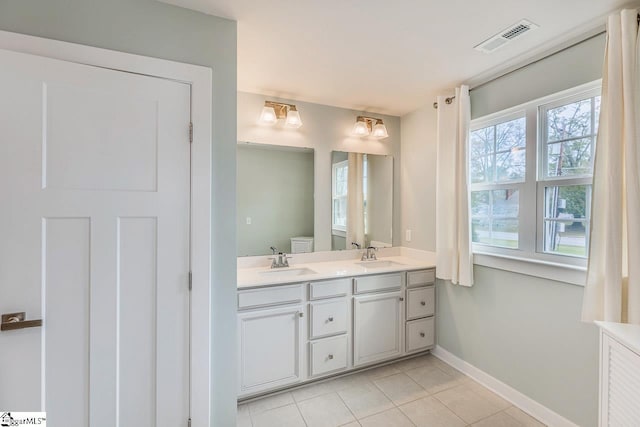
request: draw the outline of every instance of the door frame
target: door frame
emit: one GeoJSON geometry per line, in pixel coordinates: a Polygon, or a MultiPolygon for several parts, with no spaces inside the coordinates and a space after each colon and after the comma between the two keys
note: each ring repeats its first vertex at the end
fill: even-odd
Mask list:
{"type": "MultiPolygon", "coordinates": [[[[191,120],[193,124],[193,141],[191,145],[191,214],[190,259],[192,276],[191,309],[190,396],[190,410],[192,425],[199,426],[209,425],[211,412],[211,294],[210,290],[211,276],[211,178],[212,110],[212,68],[205,67],[54,40],[4,31],[0,31],[0,49],[18,52],[87,65],[177,81],[191,85],[191,120]]],[[[189,133],[185,123],[185,136],[189,133]]]]}

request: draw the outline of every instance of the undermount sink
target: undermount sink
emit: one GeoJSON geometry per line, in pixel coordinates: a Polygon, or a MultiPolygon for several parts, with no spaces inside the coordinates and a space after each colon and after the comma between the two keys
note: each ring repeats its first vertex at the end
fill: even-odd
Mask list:
{"type": "Polygon", "coordinates": [[[357,262],[356,264],[367,269],[377,269],[381,268],[400,267],[405,264],[398,263],[393,261],[383,260],[374,260],[372,261],[367,261],[357,262]]]}
{"type": "Polygon", "coordinates": [[[315,271],[308,268],[277,268],[279,269],[274,269],[267,271],[263,271],[258,274],[269,277],[275,277],[273,276],[282,277],[292,277],[311,274],[316,274],[315,271]]]}

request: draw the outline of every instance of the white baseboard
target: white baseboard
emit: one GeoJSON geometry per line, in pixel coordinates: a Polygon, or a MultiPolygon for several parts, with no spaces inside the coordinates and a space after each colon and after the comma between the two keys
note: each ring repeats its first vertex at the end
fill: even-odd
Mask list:
{"type": "Polygon", "coordinates": [[[546,425],[553,427],[579,427],[574,423],[508,385],[495,378],[456,356],[438,345],[430,352],[436,357],[467,375],[522,410],[546,425]]]}

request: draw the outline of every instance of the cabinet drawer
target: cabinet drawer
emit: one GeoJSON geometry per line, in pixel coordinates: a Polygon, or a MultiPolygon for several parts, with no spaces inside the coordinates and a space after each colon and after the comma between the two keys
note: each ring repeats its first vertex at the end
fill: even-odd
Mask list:
{"type": "Polygon", "coordinates": [[[244,309],[298,303],[303,300],[303,288],[301,283],[296,285],[276,286],[267,288],[263,288],[241,291],[238,294],[238,309],[244,309]]]}
{"type": "Polygon", "coordinates": [[[348,293],[351,279],[339,279],[341,280],[336,280],[317,282],[310,283],[309,288],[309,296],[311,300],[315,300],[325,298],[342,296],[346,296],[348,293]]]}
{"type": "Polygon", "coordinates": [[[435,269],[429,269],[431,270],[413,271],[407,273],[407,286],[412,287],[426,285],[435,283],[435,269]]]}
{"type": "Polygon", "coordinates": [[[435,330],[434,317],[416,320],[407,322],[406,325],[406,352],[412,352],[426,349],[435,345],[435,330]]]}
{"type": "Polygon", "coordinates": [[[401,273],[390,274],[360,277],[354,279],[354,293],[358,294],[388,290],[400,289],[402,285],[402,278],[401,273]]]}
{"type": "Polygon", "coordinates": [[[339,337],[327,338],[310,343],[310,376],[316,376],[338,370],[346,369],[347,365],[347,351],[348,343],[346,334],[339,337]]]}
{"type": "Polygon", "coordinates": [[[310,303],[310,314],[311,318],[310,325],[310,338],[316,338],[326,336],[339,334],[347,332],[348,318],[348,304],[345,298],[337,300],[310,303]]]}
{"type": "Polygon", "coordinates": [[[433,315],[435,311],[435,286],[432,285],[427,287],[408,289],[407,292],[407,320],[419,318],[433,315]]]}

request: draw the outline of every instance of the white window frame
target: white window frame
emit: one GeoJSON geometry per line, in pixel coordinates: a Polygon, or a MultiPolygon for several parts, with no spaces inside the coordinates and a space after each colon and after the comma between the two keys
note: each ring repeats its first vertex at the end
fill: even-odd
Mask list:
{"type": "Polygon", "coordinates": [[[335,200],[339,199],[343,199],[346,201],[348,196],[347,194],[339,196],[336,195],[336,171],[341,168],[348,167],[348,160],[345,160],[332,164],[332,205],[331,219],[332,227],[332,234],[341,236],[346,238],[346,224],[345,226],[334,223],[335,215],[334,208],[335,204],[335,200]]]}
{"type": "Polygon", "coordinates": [[[470,191],[495,190],[510,188],[519,189],[519,216],[518,249],[506,248],[477,243],[472,243],[475,264],[477,264],[580,285],[584,285],[587,258],[566,255],[544,253],[544,190],[546,186],[581,185],[592,185],[592,176],[557,177],[544,178],[543,162],[546,146],[542,137],[546,131],[542,114],[555,107],[600,94],[601,90],[601,79],[592,82],[537,99],[505,110],[472,120],[470,128],[471,132],[476,130],[506,122],[524,116],[526,121],[526,159],[525,182],[515,181],[486,184],[469,184],[470,191]],[[535,209],[530,206],[531,202],[535,203],[535,209]]]}

